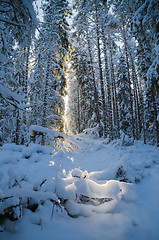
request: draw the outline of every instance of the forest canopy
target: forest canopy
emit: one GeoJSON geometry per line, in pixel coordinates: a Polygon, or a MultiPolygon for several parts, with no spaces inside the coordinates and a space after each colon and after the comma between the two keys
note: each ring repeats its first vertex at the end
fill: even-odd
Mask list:
{"type": "MultiPolygon", "coordinates": [[[[0,145],[6,143],[27,144],[29,140],[29,127],[35,125],[55,130],[75,133],[91,133],[95,136],[107,138],[109,142],[124,134],[133,139],[159,145],[159,6],[157,0],[125,0],[121,1],[115,0],[75,0],[71,2],[64,0],[50,0],[42,1],[41,7],[44,17],[39,19],[38,8],[39,1],[29,0],[0,0],[0,7],[0,136],[0,145]],[[67,109],[64,105],[67,94],[67,109]]],[[[47,144],[43,139],[42,144],[47,144]]]]}

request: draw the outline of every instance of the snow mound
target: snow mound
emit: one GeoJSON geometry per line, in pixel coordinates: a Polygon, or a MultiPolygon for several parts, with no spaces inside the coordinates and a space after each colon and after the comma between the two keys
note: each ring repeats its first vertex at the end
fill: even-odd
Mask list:
{"type": "Polygon", "coordinates": [[[121,200],[130,201],[134,201],[136,198],[135,188],[134,184],[121,182],[116,180],[111,180],[105,181],[105,183],[98,181],[98,184],[96,181],[89,178],[89,173],[86,177],[86,171],[83,172],[79,169],[76,168],[71,171],[71,176],[64,178],[60,178],[60,175],[56,180],[56,193],[59,199],[61,199],[61,204],[63,204],[68,214],[74,217],[81,216],[90,216],[94,213],[104,213],[111,212],[117,205],[121,200]]]}
{"type": "Polygon", "coordinates": [[[72,177],[83,178],[87,177],[88,176],[88,172],[86,171],[82,172],[80,169],[76,168],[74,169],[70,172],[70,173],[72,177]]]}

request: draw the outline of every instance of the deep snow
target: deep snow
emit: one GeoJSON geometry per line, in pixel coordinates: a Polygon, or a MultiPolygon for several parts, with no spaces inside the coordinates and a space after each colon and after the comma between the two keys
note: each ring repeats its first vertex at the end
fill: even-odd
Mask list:
{"type": "MultiPolygon", "coordinates": [[[[95,240],[105,239],[110,240],[159,240],[159,187],[159,152],[156,146],[145,145],[140,142],[136,142],[133,146],[123,147],[119,140],[107,145],[104,140],[93,139],[84,135],[79,135],[72,140],[78,145],[72,147],[76,150],[72,152],[59,150],[34,144],[30,144],[29,147],[19,146],[12,144],[6,144],[0,150],[0,197],[10,195],[14,195],[16,201],[16,197],[23,196],[24,199],[29,193],[39,203],[41,199],[44,200],[44,204],[39,206],[37,210],[33,213],[28,209],[24,209],[23,216],[19,221],[13,222],[6,222],[4,228],[15,233],[5,232],[0,233],[0,240],[33,240],[36,238],[42,240],[84,239],[95,240]],[[93,201],[93,205],[85,204],[78,204],[74,201],[76,197],[76,193],[86,195],[90,197],[109,197],[113,200],[100,204],[93,201]],[[76,213],[81,216],[72,219],[63,208],[55,207],[52,217],[53,204],[47,199],[52,198],[56,200],[57,196],[71,199],[66,203],[72,214],[76,213]],[[13,186],[15,179],[22,185],[13,186]],[[119,182],[123,179],[132,183],[119,182]],[[40,184],[45,181],[41,188],[40,184]]],[[[0,210],[4,208],[0,204],[0,210]]]]}

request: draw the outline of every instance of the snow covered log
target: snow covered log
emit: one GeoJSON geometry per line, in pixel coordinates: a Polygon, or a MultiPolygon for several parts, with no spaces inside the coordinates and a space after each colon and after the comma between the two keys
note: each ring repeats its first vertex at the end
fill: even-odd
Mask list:
{"type": "Polygon", "coordinates": [[[61,133],[57,131],[50,129],[40,126],[36,125],[31,125],[29,131],[31,141],[35,142],[37,137],[41,136],[44,137],[44,136],[50,140],[56,141],[54,140],[56,139],[64,139],[64,135],[61,133]]]}

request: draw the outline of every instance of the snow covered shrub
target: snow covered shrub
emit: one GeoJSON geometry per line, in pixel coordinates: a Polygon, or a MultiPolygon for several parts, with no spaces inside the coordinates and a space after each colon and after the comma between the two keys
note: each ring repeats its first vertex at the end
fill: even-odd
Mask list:
{"type": "Polygon", "coordinates": [[[126,173],[126,171],[125,171],[123,166],[120,166],[117,171],[116,174],[115,178],[120,179],[120,181],[128,181],[126,173]]]}
{"type": "Polygon", "coordinates": [[[9,197],[1,197],[0,200],[0,225],[2,225],[6,220],[15,221],[19,220],[21,218],[22,214],[22,210],[21,199],[20,199],[16,197],[11,196],[9,197]]]}
{"type": "Polygon", "coordinates": [[[97,127],[91,128],[87,128],[83,130],[83,133],[89,135],[91,137],[96,139],[99,138],[100,127],[98,125],[97,127]]]}
{"type": "Polygon", "coordinates": [[[124,132],[120,131],[121,137],[121,141],[122,141],[121,145],[124,146],[130,146],[134,145],[134,139],[125,134],[124,132]]]}
{"type": "MultiPolygon", "coordinates": [[[[53,216],[54,206],[60,206],[57,196],[54,193],[53,181],[46,183],[48,179],[43,179],[43,180],[35,183],[30,181],[28,177],[23,173],[23,174],[10,167],[7,174],[5,178],[6,187],[1,191],[0,189],[0,221],[1,231],[6,230],[4,231],[16,232],[16,225],[11,223],[21,219],[24,212],[29,211],[36,215],[39,208],[43,206],[46,201],[50,202],[53,206],[52,214],[53,216]]],[[[3,178],[3,174],[0,173],[0,177],[3,178]]],[[[39,221],[37,221],[39,225],[39,221]]]]}

